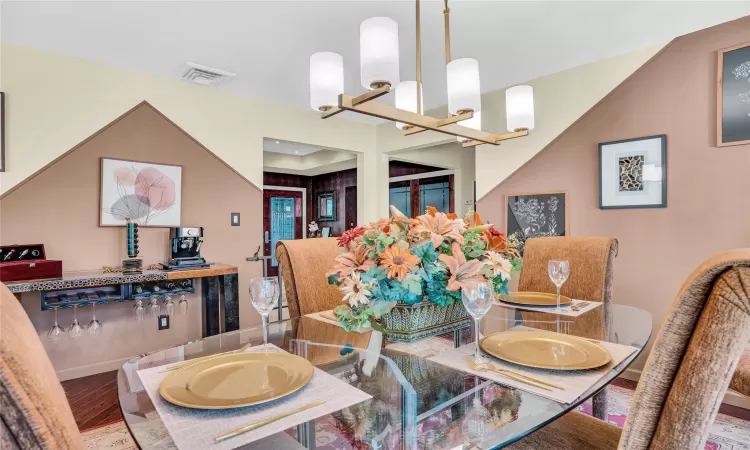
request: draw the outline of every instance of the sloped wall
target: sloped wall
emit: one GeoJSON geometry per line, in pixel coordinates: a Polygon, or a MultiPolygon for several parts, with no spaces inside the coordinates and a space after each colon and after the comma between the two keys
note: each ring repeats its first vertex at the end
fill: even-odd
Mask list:
{"type": "MultiPolygon", "coordinates": [[[[621,243],[616,263],[614,293],[614,302],[648,310],[653,316],[654,334],[658,330],[674,297],[689,274],[702,262],[714,254],[733,248],[750,246],[750,145],[716,148],[716,80],[717,50],[750,41],[750,16],[681,37],[620,86],[556,140],[479,202],[478,211],[495,224],[504,224],[504,196],[511,193],[564,190],[570,192],[568,209],[571,235],[615,236],[621,243]],[[658,134],[667,134],[668,207],[664,209],[639,209],[599,210],[598,205],[598,143],[658,134]]],[[[646,359],[642,356],[637,367],[646,359]]]]}
{"type": "MultiPolygon", "coordinates": [[[[125,230],[120,227],[99,227],[100,157],[183,165],[182,222],[183,226],[204,226],[206,235],[201,253],[209,260],[239,266],[241,327],[260,322],[249,301],[248,287],[251,277],[261,276],[262,270],[260,264],[245,261],[262,242],[262,192],[230,168],[148,104],[144,102],[0,200],[0,240],[2,244],[45,243],[48,259],[62,259],[64,271],[102,268],[104,264],[116,266],[125,255],[125,230]],[[241,212],[241,227],[230,227],[230,212],[241,212]]],[[[41,311],[37,292],[23,295],[23,305],[40,335],[57,370],[65,378],[116,368],[122,358],[178,344],[201,336],[201,305],[198,296],[191,296],[188,317],[175,316],[170,330],[158,331],[155,321],[138,327],[133,319],[132,302],[97,307],[97,316],[104,325],[104,334],[97,338],[84,337],[76,341],[66,339],[54,346],[45,337],[53,322],[53,312],[41,311]]],[[[145,264],[164,262],[168,256],[168,228],[141,228],[139,233],[141,254],[145,264]]],[[[73,310],[59,310],[60,324],[66,327],[72,322],[73,310]]],[[[78,318],[85,326],[92,317],[89,307],[80,309],[78,318]]]]}

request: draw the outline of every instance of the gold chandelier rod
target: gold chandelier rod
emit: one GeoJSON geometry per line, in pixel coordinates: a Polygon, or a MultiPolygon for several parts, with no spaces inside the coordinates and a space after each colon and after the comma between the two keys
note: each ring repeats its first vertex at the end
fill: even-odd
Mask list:
{"type": "Polygon", "coordinates": [[[446,65],[451,62],[450,49],[450,10],[448,6],[448,0],[444,0],[444,17],[445,45],[445,49],[446,65]]]}

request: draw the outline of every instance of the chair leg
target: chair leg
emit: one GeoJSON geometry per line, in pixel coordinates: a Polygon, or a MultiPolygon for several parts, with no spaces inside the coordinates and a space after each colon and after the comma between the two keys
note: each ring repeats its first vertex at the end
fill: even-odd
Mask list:
{"type": "Polygon", "coordinates": [[[607,388],[604,388],[599,392],[592,397],[592,401],[593,405],[592,412],[594,417],[605,422],[609,421],[608,420],[607,397],[607,388]]]}

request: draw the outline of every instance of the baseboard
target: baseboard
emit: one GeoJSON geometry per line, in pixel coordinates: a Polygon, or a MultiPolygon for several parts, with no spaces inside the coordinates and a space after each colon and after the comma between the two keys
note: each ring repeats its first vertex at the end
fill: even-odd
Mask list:
{"type": "Polygon", "coordinates": [[[127,361],[133,357],[125,357],[98,363],[66,369],[57,370],[56,373],[60,381],[64,381],[105,372],[117,370],[127,361]]]}
{"type": "MultiPolygon", "coordinates": [[[[750,410],[750,398],[742,395],[732,390],[728,390],[725,394],[723,401],[724,404],[750,410]]],[[[628,368],[620,376],[628,380],[635,381],[639,381],[642,371],[640,370],[628,368]]]]}

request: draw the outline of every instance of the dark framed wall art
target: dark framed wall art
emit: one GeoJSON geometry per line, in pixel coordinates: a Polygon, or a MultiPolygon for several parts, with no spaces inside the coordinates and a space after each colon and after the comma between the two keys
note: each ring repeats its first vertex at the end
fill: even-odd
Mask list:
{"type": "Polygon", "coordinates": [[[718,54],[717,83],[717,146],[721,147],[735,145],[750,144],[750,41],[736,46],[720,50],[718,54]]]}
{"type": "Polygon", "coordinates": [[[663,208],[667,206],[667,177],[666,154],[667,139],[665,135],[654,136],[616,141],[599,144],[599,209],[646,208],[663,208]]]}
{"type": "Polygon", "coordinates": [[[568,192],[561,191],[559,192],[549,192],[510,194],[506,195],[505,213],[505,228],[507,236],[518,241],[520,254],[523,254],[526,239],[534,237],[564,236],[569,235],[568,214],[568,192]]]}

